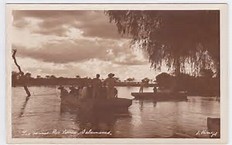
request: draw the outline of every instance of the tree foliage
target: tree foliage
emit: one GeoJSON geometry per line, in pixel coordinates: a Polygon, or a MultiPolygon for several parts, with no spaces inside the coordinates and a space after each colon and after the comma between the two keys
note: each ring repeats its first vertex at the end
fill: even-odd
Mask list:
{"type": "Polygon", "coordinates": [[[156,76],[156,82],[157,82],[159,87],[162,88],[170,88],[173,84],[173,80],[174,82],[173,76],[169,75],[171,74],[166,73],[162,73],[156,76]]]}
{"type": "Polygon", "coordinates": [[[135,45],[141,48],[147,52],[152,67],[159,71],[164,63],[170,70],[173,70],[178,73],[183,72],[187,72],[186,66],[191,68],[190,72],[193,74],[199,74],[200,69],[204,68],[206,69],[210,68],[219,73],[220,56],[219,15],[219,11],[213,10],[183,11],[179,11],[145,10],[112,10],[104,12],[109,16],[110,22],[115,23],[120,34],[132,37],[132,45],[135,45]]]}
{"type": "Polygon", "coordinates": [[[212,78],[214,74],[211,69],[201,69],[200,72],[201,76],[205,77],[206,78],[212,78]]]}
{"type": "Polygon", "coordinates": [[[126,81],[128,82],[132,82],[136,79],[134,78],[127,78],[126,81]]]}

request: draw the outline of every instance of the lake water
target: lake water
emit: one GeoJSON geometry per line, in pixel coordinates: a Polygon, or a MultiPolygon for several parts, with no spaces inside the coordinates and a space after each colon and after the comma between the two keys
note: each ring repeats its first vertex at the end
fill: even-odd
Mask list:
{"type": "MultiPolygon", "coordinates": [[[[13,137],[18,138],[27,138],[50,137],[54,138],[87,137],[102,137],[133,138],[161,138],[172,137],[176,134],[182,134],[187,136],[194,137],[197,131],[207,129],[207,117],[220,117],[220,102],[216,101],[216,97],[206,97],[188,96],[188,101],[178,102],[161,102],[133,100],[132,104],[126,112],[108,113],[99,113],[98,115],[89,113],[83,114],[72,110],[61,112],[59,92],[55,86],[53,87],[29,87],[32,95],[26,103],[26,95],[22,87],[13,88],[12,105],[12,119],[13,137]],[[104,133],[100,134],[82,134],[79,132],[91,132],[92,129],[104,133]]],[[[130,92],[136,92],[140,89],[137,87],[119,87],[118,89],[119,97],[133,99],[130,92]]],[[[143,91],[152,91],[152,88],[147,88],[143,91]]]]}

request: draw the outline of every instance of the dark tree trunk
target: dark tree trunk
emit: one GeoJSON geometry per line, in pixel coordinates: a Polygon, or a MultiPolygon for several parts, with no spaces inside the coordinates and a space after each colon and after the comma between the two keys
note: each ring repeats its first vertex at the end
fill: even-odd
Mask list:
{"type": "Polygon", "coordinates": [[[24,73],[21,69],[21,68],[18,64],[15,56],[17,51],[15,50],[13,50],[12,59],[13,57],[14,62],[18,69],[20,73],[20,76],[23,78],[24,82],[24,86],[23,86],[26,93],[28,97],[32,95],[31,94],[27,86],[25,81],[25,77],[24,73]]]}
{"type": "Polygon", "coordinates": [[[25,85],[23,86],[25,91],[26,91],[28,97],[32,95],[31,94],[27,86],[25,85]]]}
{"type": "Polygon", "coordinates": [[[175,76],[179,76],[181,71],[180,63],[179,58],[177,58],[174,60],[175,66],[175,73],[174,71],[175,75],[175,76]]]}

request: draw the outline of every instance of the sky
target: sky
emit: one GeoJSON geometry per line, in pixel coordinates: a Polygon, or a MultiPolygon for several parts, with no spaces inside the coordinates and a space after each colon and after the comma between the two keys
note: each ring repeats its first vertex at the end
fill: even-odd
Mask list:
{"type": "MultiPolygon", "coordinates": [[[[12,12],[13,20],[13,33],[11,36],[13,49],[17,49],[16,57],[24,72],[30,72],[35,77],[38,75],[44,76],[49,75],[54,75],[58,77],[74,77],[78,75],[81,77],[89,77],[93,78],[97,73],[101,75],[101,78],[106,78],[108,73],[113,73],[122,80],[132,77],[139,81],[140,80],[146,77],[154,79],[158,72],[155,72],[150,66],[147,55],[142,50],[130,45],[131,40],[129,36],[123,36],[118,33],[116,25],[109,22],[109,18],[104,13],[104,11],[70,11],[72,10],[66,11],[32,10],[18,10],[12,12]]],[[[17,69],[14,65],[13,71],[17,71],[17,69]]]]}

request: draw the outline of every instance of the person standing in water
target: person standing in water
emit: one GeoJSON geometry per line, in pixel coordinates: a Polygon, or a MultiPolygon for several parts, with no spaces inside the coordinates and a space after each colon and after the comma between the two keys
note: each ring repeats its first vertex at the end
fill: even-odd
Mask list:
{"type": "Polygon", "coordinates": [[[108,74],[108,78],[106,79],[105,79],[104,83],[105,82],[107,89],[107,97],[108,99],[113,98],[115,98],[115,87],[114,89],[115,85],[115,81],[114,77],[113,79],[114,75],[115,74],[112,73],[108,74]]]}
{"type": "Polygon", "coordinates": [[[144,81],[142,79],[140,86],[139,93],[143,93],[143,89],[145,85],[144,81]]]}
{"type": "Polygon", "coordinates": [[[157,93],[157,87],[155,85],[153,88],[153,93],[157,93]]]}
{"type": "Polygon", "coordinates": [[[92,93],[92,98],[99,98],[100,96],[100,92],[102,84],[101,80],[100,79],[100,75],[98,74],[96,74],[96,79],[95,77],[92,81],[92,90],[93,88],[92,93]]]}
{"type": "Polygon", "coordinates": [[[57,88],[61,91],[60,95],[61,94],[60,96],[61,98],[68,95],[68,91],[62,86],[60,86],[57,88]]]}

